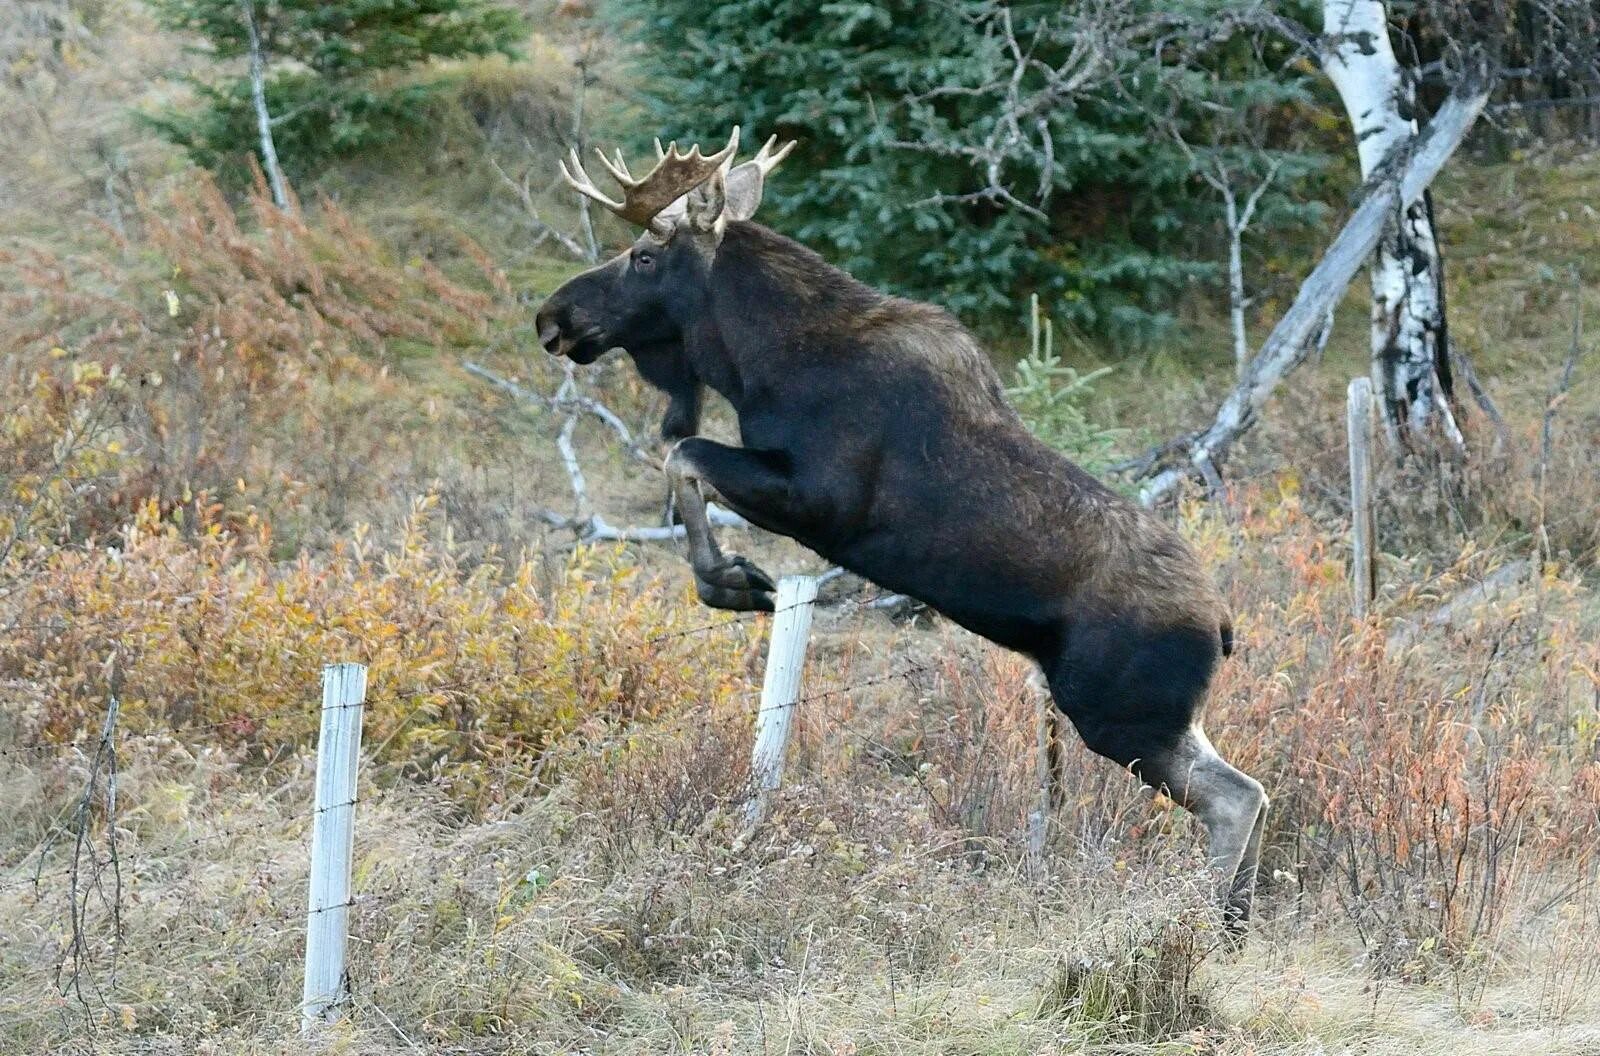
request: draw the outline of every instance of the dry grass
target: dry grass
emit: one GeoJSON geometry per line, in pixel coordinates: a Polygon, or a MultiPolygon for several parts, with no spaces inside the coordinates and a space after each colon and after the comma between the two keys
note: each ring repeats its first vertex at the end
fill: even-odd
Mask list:
{"type": "MultiPolygon", "coordinates": [[[[1400,651],[1345,621],[1341,562],[1292,492],[1270,491],[1187,517],[1190,532],[1232,578],[1244,651],[1225,668],[1210,722],[1220,746],[1266,780],[1276,797],[1261,920],[1242,954],[1226,950],[1205,898],[1193,823],[1074,745],[1042,878],[1024,866],[1034,703],[1023,663],[949,629],[887,628],[882,617],[845,606],[823,612],[787,788],[770,823],[746,841],[737,827],[749,740],[750,696],[737,692],[662,714],[596,716],[557,744],[553,777],[530,783],[531,756],[485,756],[478,784],[433,779],[380,754],[365,774],[359,822],[350,1022],[313,1047],[352,1052],[1420,1052],[1592,1052],[1600,900],[1592,889],[1597,799],[1594,605],[1584,589],[1556,574],[1400,651]]],[[[293,1052],[311,760],[303,728],[289,726],[269,752],[194,734],[124,736],[119,815],[125,933],[114,966],[106,910],[90,908],[88,953],[64,960],[66,881],[25,884],[32,851],[84,782],[82,752],[0,754],[0,785],[17,821],[0,902],[0,1018],[20,1051],[293,1052]],[[88,1008],[55,989],[61,964],[83,967],[88,1008]]],[[[53,694],[13,681],[11,698],[46,709],[53,694]]],[[[498,705],[488,686],[464,694],[490,719],[498,705]]],[[[744,638],[742,622],[684,637],[744,638]]],[[[59,844],[42,856],[47,874],[66,861],[59,844]]],[[[9,743],[34,735],[14,719],[9,743]]]]}

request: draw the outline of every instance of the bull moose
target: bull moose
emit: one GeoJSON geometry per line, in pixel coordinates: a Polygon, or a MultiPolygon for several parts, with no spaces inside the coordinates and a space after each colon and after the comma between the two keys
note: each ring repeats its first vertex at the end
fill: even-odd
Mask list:
{"type": "Polygon", "coordinates": [[[657,164],[636,179],[621,156],[599,158],[622,189],[620,202],[596,187],[574,151],[560,169],[574,190],[645,230],[627,251],[561,285],[536,313],[537,336],[547,351],[584,365],[619,346],[634,358],[644,378],[669,392],[667,477],[681,513],[699,595],[708,605],[737,610],[771,610],[774,582],[752,562],[720,551],[705,515],[705,488],[757,526],[794,538],[830,561],[891,590],[916,598],[959,624],[1039,663],[1053,698],[1090,748],[1169,794],[1204,821],[1225,919],[1238,928],[1250,915],[1267,802],[1262,786],[1219,756],[1200,724],[1204,699],[1219,659],[1232,651],[1231,620],[1214,582],[1173,527],[1112,490],[1030,434],[1004,395],[998,374],[971,334],[943,309],[877,292],[790,239],[752,221],[768,175],[793,147],[769,139],[753,159],[734,166],[738,129],[715,154],[657,145],[657,164]],[[696,436],[703,385],[724,397],[737,413],[740,447],[696,436]]]}

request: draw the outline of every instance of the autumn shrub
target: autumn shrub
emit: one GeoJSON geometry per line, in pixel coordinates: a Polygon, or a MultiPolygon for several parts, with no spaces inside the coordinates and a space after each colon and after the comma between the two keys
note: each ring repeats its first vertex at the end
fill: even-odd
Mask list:
{"type": "Polygon", "coordinates": [[[32,363],[10,357],[0,369],[0,390],[9,396],[0,412],[0,570],[0,592],[9,592],[10,583],[36,569],[56,547],[72,539],[73,528],[93,502],[94,492],[115,480],[122,448],[113,425],[113,403],[126,380],[116,368],[106,371],[99,362],[66,364],[58,349],[46,359],[32,363]]]}
{"type": "MultiPolygon", "coordinates": [[[[1598,824],[1600,658],[1576,580],[1555,571],[1491,612],[1414,636],[1415,614],[1472,585],[1496,556],[1472,548],[1434,576],[1428,590],[1397,594],[1390,611],[1413,620],[1352,621],[1342,545],[1320,527],[1290,484],[1250,489],[1223,509],[1186,508],[1186,531],[1230,585],[1239,649],[1219,670],[1205,716],[1209,732],[1227,758],[1262,781],[1271,795],[1263,875],[1266,898],[1351,923],[1376,974],[1417,979],[1447,971],[1462,985],[1478,987],[1506,954],[1533,906],[1555,909],[1582,895],[1581,877],[1593,866],[1598,824]]],[[[973,658],[946,657],[871,721],[879,765],[912,776],[940,824],[1015,862],[1023,860],[1031,813],[1040,801],[1039,707],[1042,698],[1025,659],[982,649],[973,658]]],[[[1062,765],[1049,846],[1120,875],[1200,868],[1203,831],[1183,812],[1143,805],[1132,778],[1090,754],[1063,723],[1062,765]]],[[[850,769],[849,731],[813,757],[824,768],[850,769]]],[[[864,722],[859,705],[831,704],[852,733],[864,722]]]]}
{"type": "MultiPolygon", "coordinates": [[[[1208,716],[1218,744],[1238,765],[1260,777],[1274,797],[1268,832],[1268,866],[1305,895],[1334,904],[1352,921],[1379,971],[1406,976],[1422,976],[1441,965],[1456,968],[1494,955],[1537,891],[1558,898],[1556,878],[1590,866],[1597,820],[1593,794],[1597,655],[1576,581],[1550,569],[1523,594],[1423,637],[1412,637],[1399,621],[1354,622],[1349,617],[1344,555],[1312,521],[1293,492],[1250,495],[1233,525],[1198,532],[1224,564],[1233,564],[1240,653],[1221,668],[1208,716]]],[[[1437,572],[1429,589],[1396,598],[1390,611],[1426,610],[1472,585],[1497,555],[1469,548],[1454,564],[1437,572]]]]}
{"type": "Polygon", "coordinates": [[[124,727],[131,732],[172,730],[262,757],[309,742],[318,727],[318,669],[327,662],[358,660],[371,668],[364,737],[372,755],[414,774],[452,781],[470,798],[488,761],[518,760],[538,771],[561,738],[584,729],[599,738],[607,729],[727,702],[745,689],[744,635],[677,633],[704,618],[686,599],[645,578],[620,555],[580,552],[547,583],[533,560],[461,566],[424,499],[394,542],[383,545],[361,530],[321,554],[277,563],[266,523],[227,528],[216,504],[195,503],[187,531],[149,502],[115,549],[63,550],[17,595],[14,631],[0,643],[0,677],[34,687],[44,703],[37,735],[66,741],[88,731],[113,691],[121,698],[124,727]]]}
{"type": "MultiPolygon", "coordinates": [[[[188,175],[165,195],[144,199],[126,236],[110,230],[85,235],[73,249],[18,242],[0,245],[0,340],[11,356],[5,391],[8,405],[25,400],[41,375],[121,379],[97,414],[106,441],[101,452],[118,456],[96,470],[104,478],[69,519],[68,534],[77,539],[114,530],[151,498],[171,512],[205,490],[240,515],[251,506],[272,510],[280,536],[349,528],[351,506],[382,492],[388,482],[383,463],[404,459],[414,442],[401,440],[427,413],[410,405],[395,374],[413,357],[481,342],[487,323],[509,310],[508,286],[478,250],[462,242],[467,274],[453,280],[427,260],[397,261],[334,203],[324,200],[313,211],[277,210],[258,184],[238,210],[204,175],[188,175]]],[[[57,436],[69,436],[67,422],[54,425],[57,436]]]]}

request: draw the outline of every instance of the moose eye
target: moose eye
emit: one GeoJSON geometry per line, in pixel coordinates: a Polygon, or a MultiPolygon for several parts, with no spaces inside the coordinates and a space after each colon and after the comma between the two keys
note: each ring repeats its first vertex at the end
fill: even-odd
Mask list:
{"type": "Polygon", "coordinates": [[[655,261],[655,257],[653,253],[647,250],[642,250],[635,253],[633,259],[634,268],[642,272],[648,272],[654,269],[655,261]]]}

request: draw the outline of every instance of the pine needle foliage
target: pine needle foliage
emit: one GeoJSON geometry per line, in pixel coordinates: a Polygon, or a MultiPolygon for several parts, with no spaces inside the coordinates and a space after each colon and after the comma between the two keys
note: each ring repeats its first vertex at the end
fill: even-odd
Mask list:
{"type": "Polygon", "coordinates": [[[1012,385],[1005,391],[1030,430],[1044,442],[1074,459],[1093,473],[1104,466],[1127,430],[1100,426],[1090,419],[1083,406],[1093,393],[1093,383],[1110,372],[1110,366],[1084,373],[1064,364],[1054,349],[1054,326],[1052,320],[1042,315],[1037,294],[1030,299],[1030,345],[1028,354],[1017,362],[1012,385]]]}
{"type": "Polygon", "coordinates": [[[252,0],[152,0],[158,17],[166,28],[198,36],[212,61],[206,64],[212,73],[190,78],[198,103],[191,109],[169,109],[146,117],[162,135],[186,149],[195,161],[236,184],[248,177],[247,160],[259,140],[246,61],[250,51],[247,10],[257,22],[266,70],[265,93],[277,149],[287,176],[308,177],[333,159],[383,145],[425,121],[439,82],[426,74],[433,60],[515,53],[527,30],[520,14],[491,0],[252,0]]]}

